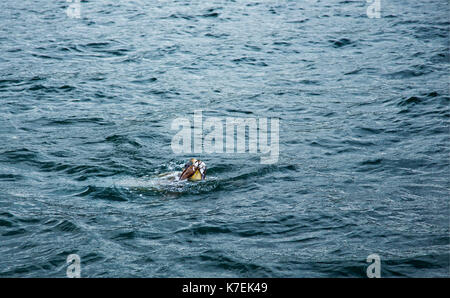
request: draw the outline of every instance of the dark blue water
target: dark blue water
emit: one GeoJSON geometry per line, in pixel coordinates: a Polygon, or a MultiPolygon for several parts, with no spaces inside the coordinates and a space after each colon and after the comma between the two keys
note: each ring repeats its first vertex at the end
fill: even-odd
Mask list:
{"type": "Polygon", "coordinates": [[[449,277],[449,186],[449,3],[445,0],[425,1],[381,0],[381,19],[368,18],[366,1],[235,0],[81,1],[80,19],[67,16],[67,1],[6,1],[0,2],[0,277],[66,277],[66,257],[74,252],[81,257],[82,277],[366,277],[367,256],[374,253],[381,257],[381,277],[449,277]],[[169,171],[177,171],[191,155],[175,155],[169,145],[176,132],[169,128],[175,117],[192,118],[193,111],[202,109],[205,117],[276,117],[280,119],[280,158],[276,164],[263,165],[256,154],[198,154],[208,167],[208,180],[198,183],[187,183],[180,188],[158,183],[153,176],[169,171]]]}

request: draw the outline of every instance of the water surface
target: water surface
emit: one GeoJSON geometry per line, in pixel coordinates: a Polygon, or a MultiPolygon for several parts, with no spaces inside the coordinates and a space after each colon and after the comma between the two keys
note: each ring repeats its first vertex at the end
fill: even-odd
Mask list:
{"type": "Polygon", "coordinates": [[[368,19],[366,1],[211,0],[111,1],[82,1],[80,19],[67,16],[67,1],[6,1],[0,2],[0,277],[66,277],[66,257],[73,252],[81,257],[82,277],[366,277],[366,256],[375,253],[380,256],[382,277],[449,277],[449,86],[448,1],[381,1],[381,19],[368,19]],[[175,155],[169,146],[176,131],[169,130],[173,118],[190,117],[195,110],[203,110],[204,117],[276,117],[280,119],[280,157],[278,163],[264,166],[256,154],[199,154],[208,166],[208,180],[176,186],[159,182],[153,176],[170,171],[179,171],[190,155],[175,155]]]}

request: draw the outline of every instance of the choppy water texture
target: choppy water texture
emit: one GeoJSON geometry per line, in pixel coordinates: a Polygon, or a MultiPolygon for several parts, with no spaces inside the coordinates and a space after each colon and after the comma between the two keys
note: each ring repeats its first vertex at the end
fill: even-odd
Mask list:
{"type": "Polygon", "coordinates": [[[425,1],[381,0],[381,19],[371,19],[366,16],[367,1],[292,1],[284,0],[140,1],[81,1],[81,19],[71,18],[66,15],[67,1],[0,1],[0,277],[65,277],[69,253],[80,254],[83,277],[366,277],[367,256],[375,252],[381,256],[381,275],[385,277],[449,277],[449,47],[448,43],[449,9],[447,0],[425,1]],[[175,155],[169,145],[176,132],[169,129],[173,118],[192,117],[193,110],[204,110],[204,117],[280,117],[280,160],[274,165],[261,165],[256,154],[198,154],[208,165],[208,181],[173,185],[153,176],[169,171],[178,171],[190,155],[175,155]]]}

